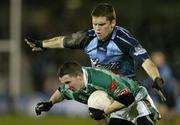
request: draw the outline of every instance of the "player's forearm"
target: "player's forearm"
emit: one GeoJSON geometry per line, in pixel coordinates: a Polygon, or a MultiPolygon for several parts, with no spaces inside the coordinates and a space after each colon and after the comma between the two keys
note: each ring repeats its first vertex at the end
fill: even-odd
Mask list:
{"type": "Polygon", "coordinates": [[[58,91],[60,90],[56,90],[49,100],[50,101],[52,101],[52,105],[53,104],[63,101],[63,98],[60,92],[58,91]]]}
{"type": "Polygon", "coordinates": [[[109,106],[108,107],[108,108],[103,111],[107,114],[111,114],[111,113],[116,111],[120,109],[125,107],[125,105],[119,102],[114,100],[114,102],[109,106]]]}
{"type": "Polygon", "coordinates": [[[154,78],[160,77],[159,71],[158,70],[156,66],[150,59],[146,59],[142,65],[142,66],[149,76],[154,80],[156,79],[154,78]]]}
{"type": "Polygon", "coordinates": [[[43,40],[42,44],[43,48],[64,48],[63,43],[65,36],[58,36],[60,37],[55,37],[51,39],[45,40],[43,40]]]}

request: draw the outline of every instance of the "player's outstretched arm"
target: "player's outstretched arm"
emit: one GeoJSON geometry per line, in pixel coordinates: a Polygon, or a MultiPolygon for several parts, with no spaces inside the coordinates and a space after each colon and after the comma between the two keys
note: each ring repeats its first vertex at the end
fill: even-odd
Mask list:
{"type": "Polygon", "coordinates": [[[63,46],[64,42],[64,40],[65,36],[58,36],[60,37],[55,37],[51,39],[45,40],[42,41],[42,46],[45,48],[64,48],[64,44],[63,46]]]}
{"type": "Polygon", "coordinates": [[[78,31],[80,32],[73,33],[69,35],[65,36],[53,37],[55,38],[44,40],[36,40],[28,38],[27,37],[24,41],[32,48],[32,51],[36,51],[45,49],[46,48],[64,48],[77,49],[81,49],[82,47],[89,38],[88,33],[85,31],[78,31]]]}
{"type": "Polygon", "coordinates": [[[51,39],[43,40],[37,40],[30,38],[25,38],[24,41],[25,41],[27,45],[29,45],[30,48],[32,48],[32,51],[40,51],[46,48],[64,48],[63,43],[63,39],[64,41],[65,36],[58,36],[60,37],[55,37],[51,39]]]}
{"type": "Polygon", "coordinates": [[[42,102],[37,103],[36,107],[35,108],[36,115],[41,115],[42,112],[46,112],[50,110],[54,104],[59,103],[57,102],[63,101],[63,97],[62,97],[60,92],[58,91],[60,90],[56,90],[49,100],[50,101],[42,102]]]}

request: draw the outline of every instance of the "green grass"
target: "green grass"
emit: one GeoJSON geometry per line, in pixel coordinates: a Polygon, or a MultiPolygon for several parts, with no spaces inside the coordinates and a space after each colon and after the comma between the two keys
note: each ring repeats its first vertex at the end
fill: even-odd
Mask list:
{"type": "MultiPolygon", "coordinates": [[[[95,121],[90,118],[83,118],[77,117],[69,118],[61,116],[52,116],[36,117],[31,117],[15,115],[0,115],[0,125],[97,125],[95,121]]],[[[172,123],[171,121],[171,125],[180,125],[180,116],[178,116],[172,123]]],[[[158,125],[160,125],[159,123],[158,125]]]]}
{"type": "Polygon", "coordinates": [[[40,118],[36,117],[32,117],[16,116],[0,116],[0,125],[95,125],[95,121],[89,118],[82,118],[78,117],[70,118],[59,116],[50,116],[38,117],[40,118]]]}

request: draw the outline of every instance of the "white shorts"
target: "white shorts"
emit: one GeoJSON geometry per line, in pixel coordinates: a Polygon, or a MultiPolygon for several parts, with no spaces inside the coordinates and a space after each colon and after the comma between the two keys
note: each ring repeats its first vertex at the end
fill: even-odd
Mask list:
{"type": "Polygon", "coordinates": [[[150,95],[146,96],[146,98],[141,101],[135,102],[128,107],[115,112],[110,115],[110,118],[117,118],[126,120],[130,121],[134,123],[136,123],[137,118],[149,115],[150,114],[154,113],[154,119],[157,120],[161,118],[159,117],[161,117],[159,113],[150,96],[148,96],[150,95]]]}

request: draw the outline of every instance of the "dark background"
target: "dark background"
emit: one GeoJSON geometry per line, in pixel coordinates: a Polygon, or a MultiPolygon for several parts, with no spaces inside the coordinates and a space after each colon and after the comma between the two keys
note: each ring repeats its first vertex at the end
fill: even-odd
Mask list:
{"type": "MultiPolygon", "coordinates": [[[[113,5],[117,14],[117,25],[121,26],[129,30],[150,54],[154,51],[158,50],[162,51],[166,54],[168,62],[172,68],[174,74],[177,79],[180,79],[180,8],[180,0],[108,0],[22,0],[22,21],[21,25],[22,27],[21,31],[22,35],[21,41],[22,63],[22,69],[25,74],[22,81],[23,81],[22,86],[24,86],[22,93],[28,93],[29,91],[42,92],[52,92],[54,86],[46,81],[50,80],[52,83],[52,79],[58,83],[56,76],[57,69],[59,65],[68,60],[76,60],[85,65],[90,65],[87,55],[78,50],[70,50],[64,49],[52,50],[48,50],[40,52],[32,52],[30,48],[25,43],[23,39],[26,37],[30,37],[38,40],[47,39],[61,35],[66,35],[81,30],[91,28],[91,17],[90,15],[93,8],[100,2],[106,2],[113,5]],[[24,84],[24,81],[28,83],[30,84],[24,84]],[[51,86],[51,90],[47,88],[51,86]]],[[[0,39],[9,39],[9,26],[10,0],[1,0],[0,5],[0,39]]],[[[9,54],[4,52],[0,53],[0,79],[6,78],[8,79],[8,58],[9,54]]],[[[5,85],[3,85],[2,80],[0,85],[6,89],[1,89],[1,93],[6,93],[8,89],[6,83],[8,80],[5,79],[5,85]]]]}

